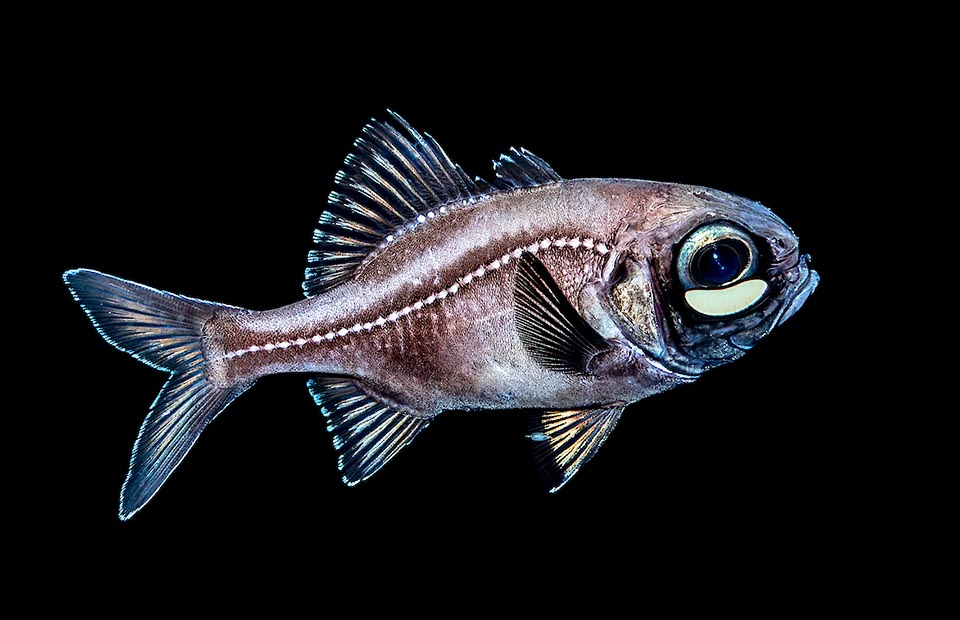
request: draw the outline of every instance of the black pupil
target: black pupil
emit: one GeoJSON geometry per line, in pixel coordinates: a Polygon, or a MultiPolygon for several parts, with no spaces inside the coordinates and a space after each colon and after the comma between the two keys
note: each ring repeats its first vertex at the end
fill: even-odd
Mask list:
{"type": "Polygon", "coordinates": [[[741,272],[741,260],[740,255],[730,242],[720,242],[706,246],[699,251],[694,262],[694,277],[703,284],[710,285],[722,285],[734,279],[741,272]]]}

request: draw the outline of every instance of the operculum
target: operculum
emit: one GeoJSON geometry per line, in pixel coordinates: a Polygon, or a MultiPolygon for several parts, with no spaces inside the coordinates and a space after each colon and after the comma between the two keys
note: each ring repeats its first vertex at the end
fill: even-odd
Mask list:
{"type": "Polygon", "coordinates": [[[610,291],[610,303],[625,333],[636,345],[655,357],[664,355],[664,345],[658,321],[659,299],[656,293],[654,278],[647,263],[628,257],[622,266],[621,277],[610,291]]]}

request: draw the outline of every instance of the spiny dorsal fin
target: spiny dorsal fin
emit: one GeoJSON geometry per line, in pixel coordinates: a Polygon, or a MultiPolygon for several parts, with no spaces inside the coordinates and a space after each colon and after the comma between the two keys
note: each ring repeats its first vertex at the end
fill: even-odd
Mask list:
{"type": "Polygon", "coordinates": [[[537,257],[529,253],[523,253],[518,262],[514,288],[516,325],[519,337],[526,350],[537,363],[548,369],[573,374],[583,374],[587,372],[589,362],[599,353],[610,348],[606,342],[580,315],[567,299],[546,268],[537,257]]]}
{"type": "Polygon", "coordinates": [[[370,253],[385,246],[389,239],[400,235],[429,220],[442,215],[457,203],[497,191],[533,186],[560,180],[559,176],[543,161],[528,151],[513,149],[494,165],[497,178],[493,185],[477,177],[472,179],[450,158],[429,134],[421,134],[395,113],[388,111],[389,116],[399,127],[373,119],[367,124],[335,178],[335,187],[328,198],[327,208],[320,216],[314,235],[315,248],[309,252],[303,290],[309,298],[348,279],[370,253]]]}
{"type": "Polygon", "coordinates": [[[344,483],[351,486],[370,477],[416,437],[429,423],[429,419],[416,417],[395,411],[374,399],[359,388],[353,378],[333,375],[318,375],[308,380],[308,389],[327,420],[327,429],[332,433],[334,446],[339,453],[338,464],[344,483]]]}
{"type": "Polygon", "coordinates": [[[530,433],[527,437],[535,442],[534,456],[551,492],[557,491],[578,471],[580,467],[592,458],[614,428],[624,409],[623,404],[613,404],[597,408],[541,412],[530,419],[530,433]]]}

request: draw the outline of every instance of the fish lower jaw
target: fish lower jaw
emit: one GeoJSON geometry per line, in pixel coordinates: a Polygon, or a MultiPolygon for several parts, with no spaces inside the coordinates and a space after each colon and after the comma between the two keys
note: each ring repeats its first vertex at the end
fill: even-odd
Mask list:
{"type": "Polygon", "coordinates": [[[693,363],[692,358],[677,351],[668,339],[668,330],[664,327],[665,320],[658,312],[655,328],[655,337],[648,337],[643,340],[637,338],[637,333],[632,333],[633,338],[627,337],[624,344],[630,348],[641,364],[651,367],[672,378],[692,381],[696,379],[706,370],[699,361],[693,363]]]}
{"type": "Polygon", "coordinates": [[[775,322],[775,326],[779,326],[795,314],[817,287],[820,279],[818,273],[814,270],[808,267],[809,259],[805,258],[804,262],[801,266],[801,272],[802,282],[796,289],[795,293],[788,299],[784,305],[780,315],[775,322]]]}
{"type": "Polygon", "coordinates": [[[671,378],[686,381],[696,380],[706,369],[703,364],[699,362],[688,361],[688,357],[674,351],[667,350],[654,352],[638,346],[634,345],[635,349],[639,358],[639,363],[655,369],[671,378]]]}

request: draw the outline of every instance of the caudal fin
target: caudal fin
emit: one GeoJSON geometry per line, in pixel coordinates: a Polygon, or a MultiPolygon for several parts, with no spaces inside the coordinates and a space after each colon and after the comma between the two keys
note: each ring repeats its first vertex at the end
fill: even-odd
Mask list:
{"type": "Polygon", "coordinates": [[[172,374],[153,403],[136,439],[128,473],[121,492],[120,519],[127,520],[149,501],[183,459],[205,427],[234,399],[252,385],[252,381],[225,387],[218,387],[208,382],[201,343],[204,324],[218,312],[232,307],[168,293],[95,271],[81,269],[64,272],[63,279],[98,331],[108,343],[151,366],[172,374]]]}

